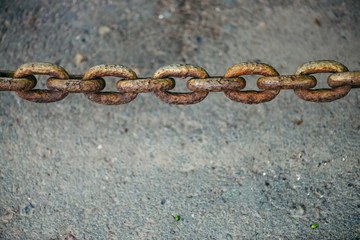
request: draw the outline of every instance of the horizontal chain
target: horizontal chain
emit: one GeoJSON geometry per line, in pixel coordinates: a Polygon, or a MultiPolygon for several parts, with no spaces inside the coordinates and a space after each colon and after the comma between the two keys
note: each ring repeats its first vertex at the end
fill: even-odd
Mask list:
{"type": "Polygon", "coordinates": [[[82,75],[70,75],[63,67],[50,63],[27,63],[22,65],[15,71],[0,71],[0,91],[15,91],[19,97],[32,102],[45,103],[60,101],[70,93],[82,93],[90,100],[100,104],[111,105],[126,104],[135,99],[139,93],[153,92],[162,101],[170,104],[185,105],[198,103],[206,98],[209,92],[222,92],[231,100],[248,104],[256,104],[270,101],[276,97],[281,90],[292,89],[297,96],[306,101],[319,102],[330,102],[343,97],[348,94],[351,89],[360,87],[360,71],[350,71],[343,64],[329,60],[322,60],[305,63],[298,68],[293,75],[281,75],[271,66],[263,63],[249,62],[239,63],[232,66],[220,77],[210,77],[206,70],[200,67],[188,64],[175,64],[162,67],[157,70],[152,77],[138,78],[135,72],[130,68],[120,65],[99,65],[92,67],[82,75]],[[174,77],[183,78],[191,77],[185,84],[190,92],[181,93],[169,91],[175,87],[174,77]],[[327,80],[329,88],[321,89],[313,89],[317,83],[317,79],[312,75],[318,73],[330,73],[327,80]],[[257,81],[258,90],[243,90],[246,85],[245,75],[260,75],[257,81]],[[116,86],[117,91],[103,92],[106,83],[103,78],[108,76],[119,77],[116,86]],[[44,75],[51,76],[47,80],[45,89],[34,89],[37,83],[35,75],[44,75]]]}

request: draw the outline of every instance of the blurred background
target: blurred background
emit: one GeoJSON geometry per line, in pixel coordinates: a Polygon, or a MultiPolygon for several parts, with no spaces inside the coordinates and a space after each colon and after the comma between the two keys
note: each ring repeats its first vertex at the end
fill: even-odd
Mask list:
{"type": "MultiPolygon", "coordinates": [[[[212,93],[201,103],[188,106],[176,106],[163,103],[151,93],[141,94],[131,103],[118,106],[104,106],[89,101],[81,94],[71,94],[62,101],[49,104],[36,104],[21,99],[13,92],[0,93],[1,154],[0,183],[0,239],[9,239],[155,239],[360,239],[360,135],[360,91],[353,89],[345,98],[329,103],[312,103],[301,100],[291,90],[283,91],[272,102],[256,105],[249,105],[233,102],[220,93],[212,93]]],[[[202,66],[212,76],[221,76],[232,65],[246,60],[269,63],[282,74],[293,74],[300,65],[309,61],[329,59],[341,62],[351,71],[359,70],[360,2],[356,0],[304,0],[257,0],[139,1],[92,0],[86,1],[0,0],[0,69],[15,70],[25,62],[51,62],[62,66],[71,74],[83,73],[92,66],[100,64],[120,64],[133,68],[140,77],[149,77],[160,67],[174,63],[188,63],[202,66]]],[[[318,87],[326,87],[327,74],[317,74],[318,87]]],[[[256,89],[256,76],[247,77],[247,89],[256,89]]],[[[107,76],[107,90],[115,90],[116,79],[107,76]]],[[[186,91],[185,80],[177,79],[176,91],[186,91]]],[[[39,76],[38,87],[44,87],[47,77],[39,76]]]]}

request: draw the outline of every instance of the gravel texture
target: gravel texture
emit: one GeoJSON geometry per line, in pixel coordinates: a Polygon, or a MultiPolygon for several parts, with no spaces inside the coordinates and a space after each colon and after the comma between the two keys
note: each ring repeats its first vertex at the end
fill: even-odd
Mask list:
{"type": "MultiPolygon", "coordinates": [[[[354,88],[345,98],[329,103],[312,103],[301,100],[291,90],[283,91],[272,102],[256,105],[247,105],[230,101],[222,93],[212,93],[201,103],[189,106],[176,106],[163,103],[152,94],[141,94],[130,104],[118,106],[102,106],[89,101],[81,94],[71,94],[59,103],[37,104],[22,100],[13,92],[0,93],[0,164],[0,239],[272,239],[360,239],[360,91],[354,88]]],[[[24,63],[33,61],[52,62],[61,65],[70,73],[83,73],[92,66],[100,64],[121,64],[133,68],[139,76],[150,76],[160,67],[174,63],[192,63],[205,68],[211,76],[221,76],[233,64],[245,61],[260,61],[270,64],[282,74],[293,74],[299,65],[312,60],[331,59],[343,63],[351,70],[360,70],[359,50],[360,46],[360,4],[359,0],[307,1],[285,0],[164,1],[116,0],[62,1],[21,1],[1,0],[0,5],[0,69],[14,70],[24,63]]],[[[318,87],[325,87],[328,74],[318,74],[318,87]]],[[[246,77],[249,89],[256,89],[256,77],[246,77]]],[[[114,78],[106,78],[106,90],[115,89],[114,78]]],[[[185,81],[177,79],[177,91],[185,90],[185,81]]],[[[46,77],[40,76],[39,86],[44,88],[46,77]]]]}

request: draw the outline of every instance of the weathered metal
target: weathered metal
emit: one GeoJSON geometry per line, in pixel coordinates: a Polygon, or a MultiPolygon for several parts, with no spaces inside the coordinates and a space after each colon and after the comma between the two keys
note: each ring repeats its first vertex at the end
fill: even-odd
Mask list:
{"type": "Polygon", "coordinates": [[[284,75],[280,75],[282,76],[268,77],[262,77],[258,79],[257,84],[258,88],[261,89],[271,90],[272,89],[306,89],[311,88],[316,86],[317,82],[315,77],[311,76],[304,76],[284,75]]]}
{"type": "Polygon", "coordinates": [[[228,90],[240,90],[244,88],[246,84],[245,79],[240,77],[228,78],[218,77],[214,77],[212,78],[202,79],[198,79],[194,78],[187,81],[187,86],[190,91],[201,91],[218,92],[222,92],[228,90]]]}
{"type": "MultiPolygon", "coordinates": [[[[236,77],[244,75],[251,75],[274,76],[278,76],[279,74],[274,68],[269,65],[262,63],[251,63],[245,62],[243,63],[236,64],[231,67],[225,72],[224,77],[230,78],[232,77],[236,77]]],[[[241,102],[247,104],[257,104],[267,102],[272,100],[281,92],[277,89],[275,90],[253,91],[239,91],[233,90],[225,91],[225,95],[230,99],[237,102],[241,102]]]]}
{"type": "MultiPolygon", "coordinates": [[[[18,78],[27,77],[33,75],[47,75],[55,77],[61,79],[65,79],[69,78],[69,74],[67,73],[65,69],[57,65],[50,63],[27,63],[20,66],[14,73],[13,77],[18,78]]],[[[44,89],[35,89],[23,91],[17,91],[17,95],[22,98],[29,101],[40,103],[47,103],[59,101],[65,98],[68,94],[67,92],[63,92],[44,89]]]]}
{"type": "Polygon", "coordinates": [[[35,87],[37,82],[36,78],[34,76],[30,75],[26,77],[20,78],[14,78],[14,72],[12,72],[0,71],[0,91],[28,91],[35,87]]]}
{"type": "Polygon", "coordinates": [[[165,91],[173,89],[175,87],[175,83],[174,79],[170,78],[157,79],[145,78],[146,79],[126,80],[119,80],[116,85],[118,91],[124,93],[128,92],[141,93],[160,91],[165,91]]]}
{"type": "MultiPolygon", "coordinates": [[[[346,96],[351,89],[351,84],[344,82],[343,86],[335,87],[337,88],[323,89],[294,89],[295,94],[302,99],[307,101],[318,102],[328,102],[333,101],[346,96]]],[[[349,70],[342,64],[335,61],[325,60],[319,61],[314,61],[306,63],[300,66],[297,70],[294,75],[297,76],[307,75],[317,73],[324,73],[345,72],[349,70]]]]}
{"type": "Polygon", "coordinates": [[[358,72],[344,72],[331,74],[328,78],[328,85],[331,87],[337,87],[348,84],[352,86],[353,88],[360,87],[360,71],[358,72]]]}
{"type": "MultiPolygon", "coordinates": [[[[157,70],[154,74],[152,78],[155,79],[160,79],[166,77],[182,77],[180,78],[193,77],[203,79],[209,77],[208,73],[204,69],[200,67],[188,64],[174,64],[172,65],[165,66],[157,70]]],[[[208,91],[201,91],[186,93],[174,93],[166,91],[156,91],[155,94],[161,101],[171,104],[179,105],[183,105],[194,104],[199,102],[206,98],[208,91]]]]}
{"type": "Polygon", "coordinates": [[[209,92],[223,92],[231,100],[248,104],[256,104],[270,101],[276,97],[282,89],[293,89],[296,95],[307,101],[318,102],[329,102],[346,96],[352,88],[360,88],[360,71],[348,71],[347,67],[335,61],[326,60],[308,62],[302,65],[297,69],[294,75],[280,75],[272,66],[263,63],[247,62],[235,64],[226,71],[223,77],[210,77],[206,70],[200,67],[188,64],[174,64],[159,68],[151,78],[144,78],[138,79],[136,73],[130,68],[120,65],[99,65],[92,67],[82,75],[69,75],[65,69],[52,63],[27,63],[20,66],[15,72],[7,71],[0,71],[0,91],[16,91],[19,97],[32,102],[45,103],[60,101],[70,93],[82,93],[90,100],[100,104],[110,105],[127,104],[136,98],[138,93],[154,92],[159,99],[170,104],[186,105],[197,103],[205,99],[209,92]],[[186,93],[168,92],[175,87],[175,81],[172,77],[186,78],[193,77],[186,82],[187,87],[191,92],[186,93]],[[243,75],[262,75],[257,81],[257,87],[263,91],[248,90],[243,91],[246,85],[243,75]],[[327,81],[330,88],[322,89],[313,89],[317,83],[315,76],[310,75],[318,73],[331,73],[327,81]],[[102,92],[106,84],[103,78],[108,76],[120,77],[116,84],[117,91],[109,92],[102,92]],[[51,77],[47,79],[47,89],[34,89],[38,79],[33,75],[47,75],[51,77]]]}
{"type": "MultiPolygon", "coordinates": [[[[93,67],[86,71],[82,79],[84,81],[95,79],[99,77],[114,76],[134,80],[138,78],[135,72],[129,68],[121,65],[98,65],[93,67]]],[[[97,103],[107,105],[114,105],[125,104],[130,102],[136,98],[137,93],[131,93],[109,92],[95,92],[93,93],[84,93],[85,96],[90,100],[97,103]]]]}
{"type": "Polygon", "coordinates": [[[74,93],[79,93],[96,92],[100,91],[105,88],[106,83],[105,83],[104,79],[100,78],[88,80],[82,80],[83,76],[81,75],[75,75],[73,76],[69,76],[72,78],[66,79],[49,78],[46,83],[47,84],[47,88],[51,90],[62,91],[74,93]]]}

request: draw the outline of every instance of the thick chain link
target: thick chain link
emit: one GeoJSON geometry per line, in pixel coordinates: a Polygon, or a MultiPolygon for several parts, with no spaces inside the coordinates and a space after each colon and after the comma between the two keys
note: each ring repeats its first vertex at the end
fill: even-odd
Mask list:
{"type": "Polygon", "coordinates": [[[162,67],[156,71],[152,77],[139,79],[134,71],[127,67],[119,65],[99,65],[92,67],[82,75],[69,75],[65,69],[52,63],[27,63],[20,66],[15,72],[7,71],[0,71],[0,91],[15,91],[19,97],[32,102],[45,103],[60,101],[70,93],[82,93],[90,100],[100,104],[113,105],[126,104],[135,99],[139,93],[153,92],[162,101],[170,104],[185,105],[198,103],[206,98],[209,92],[224,92],[225,96],[234,101],[249,104],[256,104],[270,101],[276,97],[282,89],[292,89],[298,97],[306,101],[319,102],[330,102],[341,98],[347,95],[351,89],[360,87],[360,71],[349,71],[343,64],[329,60],[320,60],[306,63],[300,66],[293,75],[281,75],[271,66],[263,63],[249,62],[235,64],[226,71],[223,77],[210,77],[206,70],[200,67],[188,64],[175,64],[162,67]],[[242,75],[262,75],[257,81],[257,86],[262,91],[241,91],[246,85],[246,81],[242,75]],[[187,87],[191,92],[186,93],[168,92],[175,87],[175,80],[171,77],[178,77],[182,78],[193,77],[187,81],[187,87]],[[309,74],[330,73],[327,82],[330,88],[324,89],[313,89],[317,83],[317,79],[309,74]],[[106,84],[103,77],[112,76],[121,78],[116,83],[117,91],[107,92],[102,92],[106,84]],[[46,83],[47,89],[34,89],[38,80],[33,75],[46,75],[51,76],[46,83]]]}

